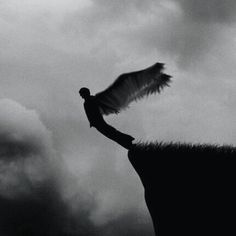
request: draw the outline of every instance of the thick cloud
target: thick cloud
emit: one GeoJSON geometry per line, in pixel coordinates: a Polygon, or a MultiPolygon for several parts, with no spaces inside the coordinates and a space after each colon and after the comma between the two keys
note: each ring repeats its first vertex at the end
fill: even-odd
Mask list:
{"type": "MultiPolygon", "coordinates": [[[[67,172],[60,156],[54,148],[51,133],[40,120],[38,115],[35,111],[27,109],[12,100],[6,99],[0,101],[0,208],[0,234],[5,236],[18,235],[22,236],[27,234],[34,235],[43,235],[47,236],[56,235],[66,236],[71,235],[88,235],[92,236],[119,235],[127,234],[132,235],[152,235],[152,229],[149,222],[144,219],[141,213],[139,215],[131,203],[127,202],[127,209],[120,209],[110,205],[111,209],[106,209],[110,203],[115,204],[119,192],[115,193],[110,192],[107,198],[103,198],[107,195],[102,193],[104,189],[101,185],[100,200],[96,195],[92,196],[86,188],[84,184],[78,185],[76,179],[67,172]],[[101,208],[105,207],[105,212],[101,212],[101,208]],[[116,210],[116,214],[111,214],[112,210],[116,210]],[[101,200],[106,202],[104,206],[101,200]],[[140,221],[139,226],[135,225],[140,221]],[[106,218],[107,213],[110,217],[106,218]]],[[[98,175],[98,171],[92,178],[93,182],[98,175]]],[[[105,183],[107,182],[106,177],[102,177],[105,183]]],[[[115,184],[122,184],[118,182],[115,184]]]]}
{"type": "Polygon", "coordinates": [[[0,231],[1,235],[11,236],[36,235],[46,235],[44,236],[59,235],[63,236],[70,235],[94,235],[95,228],[88,218],[88,213],[85,209],[81,209],[80,213],[76,217],[71,214],[67,205],[61,197],[53,182],[45,182],[35,186],[30,195],[18,197],[13,199],[0,196],[0,207],[1,211],[0,216],[0,231]]]}
{"type": "Polygon", "coordinates": [[[184,14],[189,20],[192,19],[193,21],[209,23],[214,23],[212,24],[219,23],[232,23],[236,21],[236,14],[235,16],[236,8],[236,2],[233,0],[227,0],[223,1],[219,0],[210,0],[206,1],[202,0],[197,1],[191,0],[176,0],[177,3],[178,1],[183,9],[184,14]]]}
{"type": "Polygon", "coordinates": [[[80,204],[77,212],[72,212],[68,206],[60,196],[60,195],[55,187],[54,183],[44,182],[44,184],[36,187],[33,195],[13,199],[0,196],[0,207],[1,211],[0,216],[0,231],[1,235],[8,236],[40,235],[51,236],[55,235],[62,236],[78,236],[76,235],[85,236],[107,236],[111,235],[118,236],[122,235],[139,236],[152,236],[153,234],[152,229],[148,223],[137,217],[135,213],[128,213],[107,224],[99,226],[94,225],[89,218],[90,210],[92,210],[85,205],[80,204]]]}
{"type": "Polygon", "coordinates": [[[235,27],[234,25],[236,22],[236,5],[235,1],[231,0],[222,1],[218,0],[212,0],[206,1],[202,0],[198,1],[190,0],[177,0],[173,2],[178,2],[183,14],[180,24],[182,25],[177,26],[173,33],[178,36],[175,38],[177,49],[180,45],[180,51],[179,51],[182,62],[182,64],[187,63],[188,65],[188,61],[192,61],[194,64],[202,60],[205,64],[205,58],[206,56],[208,61],[208,55],[213,53],[211,51],[222,46],[223,45],[231,44],[233,36],[230,27],[235,27]],[[225,35],[231,36],[226,38],[225,35]]]}
{"type": "Polygon", "coordinates": [[[0,102],[0,127],[1,147],[9,147],[4,150],[1,154],[1,158],[5,157],[5,158],[10,160],[13,157],[26,157],[35,155],[48,156],[52,155],[54,151],[52,145],[52,139],[50,131],[45,127],[38,117],[38,114],[33,110],[28,110],[17,103],[11,100],[7,99],[2,99],[0,102]],[[19,153],[17,152],[19,149],[19,153]]]}
{"type": "Polygon", "coordinates": [[[54,186],[53,195],[57,195],[59,205],[85,220],[85,225],[96,225],[96,230],[124,222],[125,217],[132,218],[134,223],[140,220],[142,226],[146,231],[146,225],[151,228],[144,203],[141,183],[129,164],[124,150],[89,127],[77,90],[84,85],[91,88],[92,94],[100,91],[109,85],[121,73],[144,68],[158,61],[166,63],[167,72],[173,76],[173,84],[161,94],[131,105],[130,109],[118,116],[106,117],[107,121],[118,129],[144,141],[148,139],[155,140],[230,143],[235,143],[235,79],[235,24],[234,19],[235,5],[233,1],[197,1],[163,0],[158,1],[124,0],[120,1],[112,0],[68,0],[43,0],[1,1],[0,14],[0,26],[1,30],[0,45],[0,98],[9,98],[18,102],[6,100],[1,102],[0,126],[1,164],[1,197],[10,201],[10,196],[26,197],[35,192],[35,181],[40,183],[40,191],[47,192],[48,186],[54,186]]]}
{"type": "MultiPolygon", "coordinates": [[[[131,24],[127,27],[130,30],[124,30],[124,34],[127,38],[127,42],[130,46],[130,50],[134,45],[142,54],[151,53],[156,49],[162,58],[170,63],[174,62],[182,69],[189,70],[195,67],[196,63],[200,66],[210,60],[208,57],[215,49],[232,43],[234,34],[230,27],[234,27],[235,21],[236,6],[235,1],[222,1],[218,0],[208,1],[189,1],[173,0],[169,1],[159,1],[159,4],[155,4],[147,10],[137,22],[136,26],[131,24]]],[[[136,15],[134,13],[134,19],[136,15]]]]}
{"type": "Polygon", "coordinates": [[[41,182],[50,177],[50,173],[55,171],[52,164],[54,158],[55,160],[56,152],[53,148],[51,134],[39,119],[37,113],[34,111],[26,109],[19,104],[11,100],[5,99],[0,101],[0,160],[1,164],[0,171],[1,179],[0,190],[0,194],[5,195],[10,197],[30,193],[31,185],[26,183],[34,183],[38,181],[41,182]]]}

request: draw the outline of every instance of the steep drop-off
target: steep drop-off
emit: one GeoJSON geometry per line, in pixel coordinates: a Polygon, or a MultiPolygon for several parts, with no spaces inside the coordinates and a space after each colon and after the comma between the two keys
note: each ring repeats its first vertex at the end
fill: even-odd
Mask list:
{"type": "Polygon", "coordinates": [[[144,186],[146,203],[152,218],[156,234],[160,236],[167,235],[222,235],[226,236],[231,235],[236,235],[236,195],[235,191],[236,169],[236,148],[229,146],[174,144],[152,143],[154,144],[136,144],[128,153],[129,159],[139,176],[144,186]]]}

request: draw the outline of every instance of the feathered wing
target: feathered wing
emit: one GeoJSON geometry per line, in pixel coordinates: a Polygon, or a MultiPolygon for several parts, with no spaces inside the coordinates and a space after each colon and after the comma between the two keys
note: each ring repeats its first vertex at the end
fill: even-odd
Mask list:
{"type": "Polygon", "coordinates": [[[171,76],[163,73],[164,65],[163,63],[157,63],[143,70],[127,73],[120,75],[108,88],[101,92],[95,95],[98,104],[100,108],[102,114],[107,115],[114,113],[118,113],[122,110],[128,107],[131,102],[136,101],[144,97],[152,94],[159,93],[163,87],[168,86],[170,81],[171,76]]]}

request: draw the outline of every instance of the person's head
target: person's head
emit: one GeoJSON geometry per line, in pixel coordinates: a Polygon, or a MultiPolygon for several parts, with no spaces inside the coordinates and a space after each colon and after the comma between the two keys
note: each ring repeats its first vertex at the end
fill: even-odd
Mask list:
{"type": "Polygon", "coordinates": [[[82,87],[79,91],[80,96],[85,99],[90,97],[90,90],[88,88],[84,87],[82,87]]]}

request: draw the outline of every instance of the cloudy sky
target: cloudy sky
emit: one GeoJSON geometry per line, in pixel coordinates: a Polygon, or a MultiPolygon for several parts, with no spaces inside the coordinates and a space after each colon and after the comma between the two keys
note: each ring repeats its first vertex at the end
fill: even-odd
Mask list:
{"type": "MultiPolygon", "coordinates": [[[[115,115],[106,118],[108,122],[117,128],[130,134],[138,140],[178,141],[200,143],[235,144],[236,138],[235,108],[236,72],[236,0],[145,0],[0,0],[0,178],[0,202],[1,208],[7,204],[25,210],[25,197],[31,198],[32,204],[26,207],[39,206],[35,196],[47,193],[48,199],[56,204],[54,208],[41,201],[52,214],[57,215],[54,223],[60,219],[61,213],[77,226],[69,227],[67,222],[60,234],[68,229],[72,236],[79,232],[88,235],[112,235],[121,235],[128,231],[130,235],[153,235],[149,216],[143,200],[143,191],[140,181],[127,159],[126,151],[101,135],[94,129],[90,129],[83,110],[83,104],[77,92],[81,86],[88,86],[93,93],[103,90],[121,73],[145,68],[157,62],[166,62],[166,72],[173,76],[171,87],[167,88],[160,94],[131,105],[130,109],[117,116],[115,115]]],[[[17,235],[8,230],[6,219],[4,235],[17,235]]],[[[5,219],[8,211],[1,211],[0,219],[5,219]]]]}

